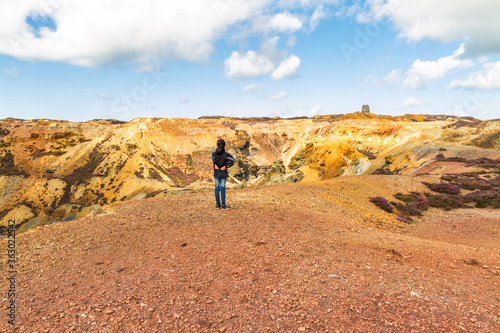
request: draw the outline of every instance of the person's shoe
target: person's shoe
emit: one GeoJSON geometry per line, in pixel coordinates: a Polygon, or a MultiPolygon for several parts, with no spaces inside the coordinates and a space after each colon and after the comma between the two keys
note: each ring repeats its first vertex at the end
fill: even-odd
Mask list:
{"type": "Polygon", "coordinates": [[[225,210],[232,209],[232,207],[230,206],[222,206],[221,208],[225,210]]]}
{"type": "Polygon", "coordinates": [[[216,205],[216,209],[221,209],[221,205],[216,205]]]}

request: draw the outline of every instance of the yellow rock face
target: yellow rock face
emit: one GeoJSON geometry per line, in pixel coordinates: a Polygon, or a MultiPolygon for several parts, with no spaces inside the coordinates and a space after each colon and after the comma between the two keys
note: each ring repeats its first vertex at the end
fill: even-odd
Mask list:
{"type": "Polygon", "coordinates": [[[49,222],[75,219],[112,203],[158,195],[167,195],[210,189],[213,183],[211,153],[218,138],[224,138],[228,144],[226,148],[238,161],[230,170],[229,186],[247,186],[289,182],[321,180],[339,176],[370,173],[379,168],[385,168],[405,174],[416,172],[421,165],[446,149],[447,156],[480,157],[498,157],[500,146],[499,121],[481,121],[453,117],[412,115],[395,117],[356,113],[345,115],[320,116],[309,119],[250,118],[244,119],[216,117],[201,119],[135,119],[126,123],[107,120],[96,120],[83,123],[72,123],[63,121],[6,119],[0,122],[0,232],[5,232],[8,219],[15,219],[20,230],[49,222]]]}

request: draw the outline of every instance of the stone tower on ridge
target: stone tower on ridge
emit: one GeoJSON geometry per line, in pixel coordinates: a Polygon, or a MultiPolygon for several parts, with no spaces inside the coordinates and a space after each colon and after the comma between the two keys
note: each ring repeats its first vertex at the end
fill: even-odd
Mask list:
{"type": "Polygon", "coordinates": [[[370,110],[369,105],[363,105],[362,108],[362,113],[370,113],[370,110]]]}

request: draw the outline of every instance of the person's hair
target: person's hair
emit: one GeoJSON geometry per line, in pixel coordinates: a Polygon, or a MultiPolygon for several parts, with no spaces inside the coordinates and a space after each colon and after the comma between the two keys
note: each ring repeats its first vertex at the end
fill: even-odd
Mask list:
{"type": "Polygon", "coordinates": [[[217,146],[220,147],[224,147],[226,143],[225,142],[223,139],[219,139],[217,142],[217,146]]]}

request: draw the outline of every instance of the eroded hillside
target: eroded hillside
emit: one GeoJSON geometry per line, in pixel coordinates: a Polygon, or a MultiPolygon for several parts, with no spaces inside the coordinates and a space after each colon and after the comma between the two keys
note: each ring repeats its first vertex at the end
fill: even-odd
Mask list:
{"type": "Polygon", "coordinates": [[[358,113],[299,119],[260,118],[242,119],[216,117],[201,119],[135,119],[126,123],[104,120],[74,123],[64,121],[7,119],[0,121],[0,184],[2,191],[0,198],[0,227],[3,234],[9,219],[15,219],[19,231],[54,221],[71,220],[86,215],[100,207],[116,202],[161,195],[168,195],[207,189],[212,186],[212,171],[210,154],[217,139],[222,136],[228,143],[227,149],[238,161],[230,170],[230,186],[234,187],[320,180],[345,175],[357,175],[381,169],[403,174],[417,174],[425,163],[440,154],[470,158],[484,157],[495,158],[500,156],[500,120],[480,121],[475,119],[438,116],[415,116],[393,117],[358,113]]]}

